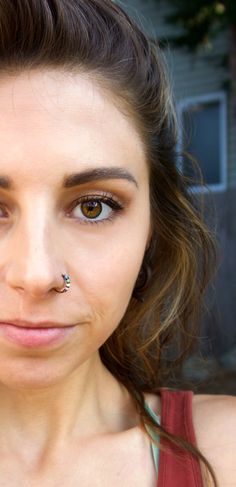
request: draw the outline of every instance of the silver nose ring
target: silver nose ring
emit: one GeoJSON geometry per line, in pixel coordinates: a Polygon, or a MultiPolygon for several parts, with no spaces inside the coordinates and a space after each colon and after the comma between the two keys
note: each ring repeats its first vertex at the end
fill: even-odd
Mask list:
{"type": "Polygon", "coordinates": [[[67,292],[70,288],[71,284],[70,276],[66,274],[62,274],[62,276],[64,283],[63,287],[59,290],[55,288],[54,290],[59,293],[63,293],[67,292]]]}

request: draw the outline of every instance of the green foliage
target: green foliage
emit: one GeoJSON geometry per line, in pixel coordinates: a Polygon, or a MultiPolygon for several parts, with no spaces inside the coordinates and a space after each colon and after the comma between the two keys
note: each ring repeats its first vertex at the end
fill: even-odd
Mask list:
{"type": "Polygon", "coordinates": [[[194,51],[201,45],[207,45],[216,36],[221,32],[231,26],[236,26],[236,0],[191,0],[161,0],[167,2],[172,8],[172,12],[166,18],[167,22],[181,27],[181,34],[170,39],[173,44],[178,47],[183,47],[185,46],[194,51]]]}

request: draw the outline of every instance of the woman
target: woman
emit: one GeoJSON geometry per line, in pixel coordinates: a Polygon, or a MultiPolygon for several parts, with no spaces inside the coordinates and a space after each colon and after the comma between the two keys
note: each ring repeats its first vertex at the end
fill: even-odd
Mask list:
{"type": "Polygon", "coordinates": [[[10,0],[0,4],[0,50],[1,68],[0,91],[1,114],[0,123],[0,232],[1,308],[0,323],[0,454],[1,486],[114,486],[144,487],[215,485],[209,473],[214,471],[219,486],[236,485],[236,472],[234,462],[235,430],[235,398],[191,394],[162,389],[179,360],[169,354],[178,349],[182,357],[187,351],[186,337],[193,334],[194,316],[209,275],[209,262],[214,254],[212,239],[205,228],[177,169],[175,152],[176,136],[175,116],[160,53],[126,14],[109,0],[10,0]]]}

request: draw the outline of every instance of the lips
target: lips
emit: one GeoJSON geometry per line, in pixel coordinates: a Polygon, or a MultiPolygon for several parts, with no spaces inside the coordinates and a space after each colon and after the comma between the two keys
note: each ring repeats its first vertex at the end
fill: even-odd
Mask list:
{"type": "Polygon", "coordinates": [[[74,326],[69,324],[67,326],[65,323],[55,322],[48,320],[33,322],[27,320],[23,320],[16,319],[12,320],[2,320],[0,321],[0,325],[3,323],[25,328],[56,328],[68,326],[74,326]]]}
{"type": "Polygon", "coordinates": [[[75,325],[67,325],[49,321],[37,322],[33,322],[18,320],[8,321],[0,322],[0,335],[6,340],[18,346],[29,348],[38,348],[50,346],[62,343],[75,329],[75,325]]]}

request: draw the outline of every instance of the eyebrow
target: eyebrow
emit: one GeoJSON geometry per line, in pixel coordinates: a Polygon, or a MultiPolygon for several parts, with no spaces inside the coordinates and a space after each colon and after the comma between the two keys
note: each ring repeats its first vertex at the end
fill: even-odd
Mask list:
{"type": "MultiPolygon", "coordinates": [[[[95,181],[113,179],[123,179],[128,181],[134,184],[138,189],[138,184],[136,180],[132,174],[128,171],[126,169],[117,167],[109,168],[104,167],[90,170],[83,171],[78,173],[73,173],[65,177],[63,181],[63,188],[71,188],[80,185],[95,181]]],[[[15,189],[13,181],[9,176],[0,176],[0,188],[7,190],[11,190],[15,189]]]]}
{"type": "Polygon", "coordinates": [[[68,176],[64,178],[63,185],[64,188],[72,188],[72,187],[88,183],[94,181],[113,179],[123,179],[128,181],[134,184],[138,189],[138,184],[136,180],[132,174],[124,168],[116,167],[105,167],[89,170],[83,171],[79,173],[75,173],[68,176]]]}

